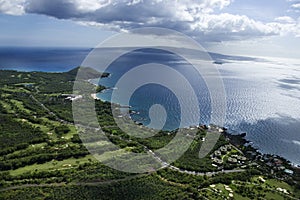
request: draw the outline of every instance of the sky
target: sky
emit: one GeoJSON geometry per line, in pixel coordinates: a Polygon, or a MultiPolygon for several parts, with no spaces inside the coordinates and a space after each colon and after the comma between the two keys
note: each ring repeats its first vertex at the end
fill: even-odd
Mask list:
{"type": "Polygon", "coordinates": [[[300,58],[300,0],[88,0],[0,0],[0,46],[46,46],[87,47],[94,47],[108,37],[119,32],[129,31],[134,28],[147,27],[158,27],[169,28],[183,33],[193,38],[208,50],[220,53],[228,54],[285,57],[300,58]]]}

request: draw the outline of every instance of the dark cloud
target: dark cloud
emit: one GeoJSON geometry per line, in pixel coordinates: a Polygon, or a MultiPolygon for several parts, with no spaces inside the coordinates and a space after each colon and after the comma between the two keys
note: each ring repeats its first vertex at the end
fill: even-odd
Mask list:
{"type": "Polygon", "coordinates": [[[69,1],[59,0],[50,0],[52,1],[46,0],[29,0],[25,7],[25,12],[30,13],[41,14],[55,17],[59,19],[66,19],[77,18],[84,17],[78,11],[74,4],[69,1]]]}

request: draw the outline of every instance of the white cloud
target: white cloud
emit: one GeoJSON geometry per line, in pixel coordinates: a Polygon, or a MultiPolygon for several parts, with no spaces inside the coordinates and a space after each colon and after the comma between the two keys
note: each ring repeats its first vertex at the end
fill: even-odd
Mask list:
{"type": "Polygon", "coordinates": [[[295,36],[296,37],[300,37],[300,17],[296,20],[293,19],[288,17],[279,17],[279,20],[277,17],[277,22],[268,23],[268,25],[274,28],[275,29],[279,30],[280,35],[287,35],[291,34],[295,36]]]}
{"type": "Polygon", "coordinates": [[[291,7],[295,9],[300,9],[300,3],[296,3],[291,6],[291,7]]]}
{"type": "Polygon", "coordinates": [[[290,6],[291,10],[290,8],[289,12],[293,12],[298,13],[300,12],[300,1],[298,0],[288,0],[288,3],[289,1],[291,5],[290,6]]]}
{"type": "Polygon", "coordinates": [[[24,4],[26,0],[13,0],[15,1],[7,0],[0,0],[0,13],[8,14],[13,15],[21,15],[25,13],[24,10],[24,4]]]}
{"type": "Polygon", "coordinates": [[[140,3],[144,2],[142,1],[144,0],[132,0],[128,2],[127,5],[130,5],[128,6],[133,5],[140,3]]]}
{"type": "Polygon", "coordinates": [[[293,143],[300,146],[300,141],[294,140],[291,142],[293,143]]]}
{"type": "Polygon", "coordinates": [[[275,18],[275,21],[281,23],[295,23],[295,20],[292,18],[288,16],[283,16],[275,18]]]}
{"type": "Polygon", "coordinates": [[[77,9],[82,12],[92,12],[97,10],[110,4],[110,0],[78,0],[74,0],[72,1],[77,9]]]}
{"type": "Polygon", "coordinates": [[[249,35],[250,36],[259,36],[277,34],[277,30],[270,26],[266,25],[261,22],[251,19],[246,16],[242,15],[234,15],[226,13],[215,15],[212,14],[199,16],[199,21],[195,22],[193,26],[195,30],[206,32],[208,34],[213,33],[224,34],[228,34],[245,36],[249,35]]]}

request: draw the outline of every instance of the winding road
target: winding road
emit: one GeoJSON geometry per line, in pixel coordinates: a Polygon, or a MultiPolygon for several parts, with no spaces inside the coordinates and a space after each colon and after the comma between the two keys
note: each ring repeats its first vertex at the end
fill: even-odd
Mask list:
{"type": "MultiPolygon", "coordinates": [[[[146,146],[140,143],[139,144],[143,146],[146,151],[153,156],[156,160],[160,162],[162,166],[162,168],[168,168],[172,170],[191,175],[204,176],[204,175],[208,176],[212,176],[217,174],[228,173],[232,173],[243,172],[246,170],[242,169],[226,170],[214,172],[208,172],[204,173],[202,172],[190,171],[183,169],[178,168],[165,162],[157,155],[151,150],[146,146]]],[[[59,118],[58,116],[49,109],[42,103],[31,94],[30,97],[37,103],[45,110],[51,115],[55,117],[57,121],[61,122],[62,123],[70,125],[75,125],[72,123],[59,118]]],[[[78,125],[83,128],[95,129],[94,127],[90,127],[83,125],[78,125]]],[[[119,136],[117,137],[120,139],[125,141],[129,141],[119,136]]],[[[103,127],[106,128],[110,128],[113,126],[106,126],[108,127],[103,127]]]]}

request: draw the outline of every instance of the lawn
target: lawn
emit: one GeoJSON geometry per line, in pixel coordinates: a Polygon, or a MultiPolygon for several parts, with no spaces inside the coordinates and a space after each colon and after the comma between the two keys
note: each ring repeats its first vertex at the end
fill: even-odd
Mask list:
{"type": "Polygon", "coordinates": [[[23,119],[16,119],[17,121],[24,122],[32,126],[33,127],[39,127],[40,128],[42,132],[47,133],[50,131],[49,127],[45,126],[46,125],[37,124],[27,121],[29,120],[23,119]]]}
{"type": "Polygon", "coordinates": [[[293,190],[291,186],[284,182],[274,179],[270,179],[266,181],[266,184],[269,184],[270,186],[276,188],[274,189],[278,188],[282,188],[285,189],[289,191],[292,191],[293,190]]]}
{"type": "Polygon", "coordinates": [[[8,113],[15,113],[12,108],[10,104],[4,101],[0,101],[0,103],[7,112],[8,113]]]}
{"type": "Polygon", "coordinates": [[[277,193],[273,192],[266,192],[265,195],[266,193],[266,197],[264,198],[269,199],[279,200],[283,200],[288,199],[284,197],[277,193]]]}
{"type": "Polygon", "coordinates": [[[19,109],[27,114],[30,114],[31,112],[31,111],[25,108],[23,104],[23,102],[15,100],[11,100],[9,101],[13,104],[19,109]]]}
{"type": "Polygon", "coordinates": [[[75,133],[76,134],[77,134],[77,130],[75,126],[73,125],[68,125],[68,126],[70,130],[68,133],[63,135],[64,138],[67,139],[71,139],[75,133]]]}
{"type": "Polygon", "coordinates": [[[5,86],[1,88],[1,90],[9,92],[18,92],[29,93],[29,91],[25,89],[20,87],[20,88],[13,87],[15,88],[9,87],[5,87],[5,86]]]}
{"type": "Polygon", "coordinates": [[[47,162],[43,164],[35,164],[24,167],[19,168],[15,170],[11,170],[10,173],[13,177],[14,176],[20,175],[27,172],[32,172],[36,170],[41,171],[61,170],[70,168],[75,167],[77,167],[79,163],[80,164],[86,163],[91,161],[95,161],[95,159],[92,155],[88,155],[84,157],[79,159],[71,158],[60,161],[52,160],[54,161],[47,162]]]}

